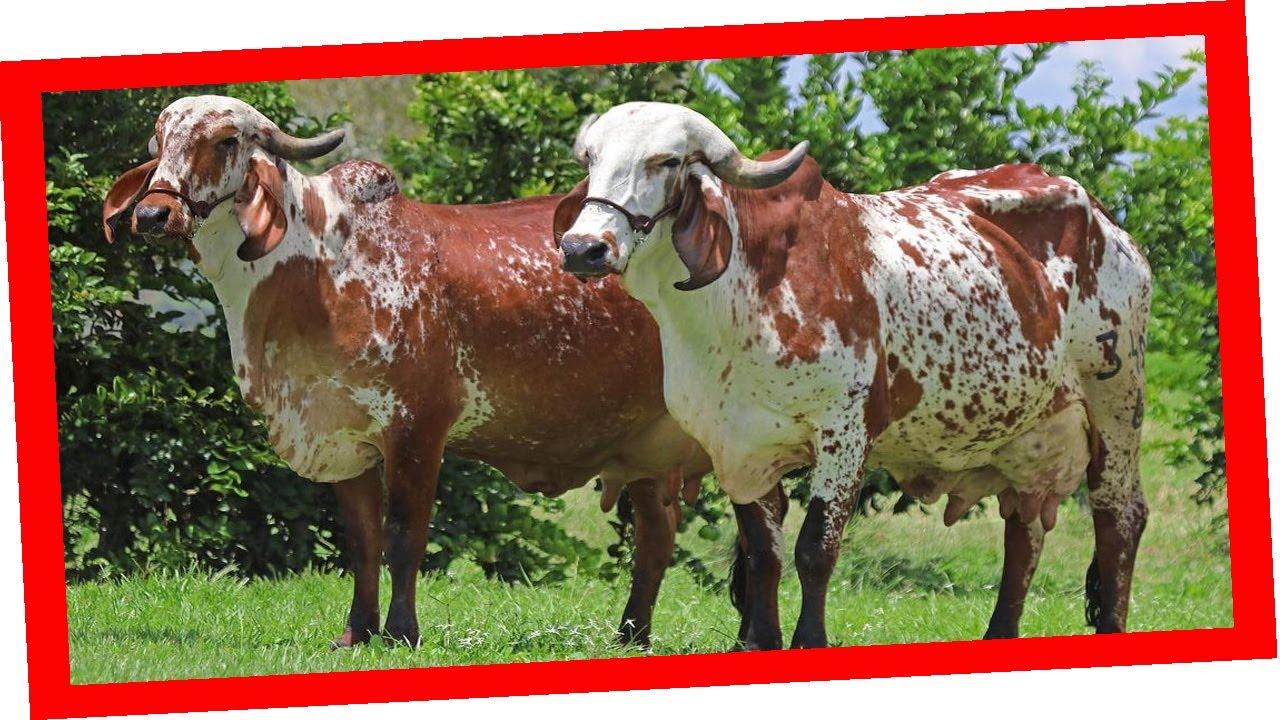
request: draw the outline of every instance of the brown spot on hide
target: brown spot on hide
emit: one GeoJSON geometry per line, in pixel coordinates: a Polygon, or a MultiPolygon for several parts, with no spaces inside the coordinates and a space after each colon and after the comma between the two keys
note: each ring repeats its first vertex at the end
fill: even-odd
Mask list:
{"type": "Polygon", "coordinates": [[[916,265],[927,269],[928,265],[922,253],[915,247],[904,240],[899,240],[899,246],[905,255],[906,254],[916,265]]]}
{"type": "Polygon", "coordinates": [[[313,237],[319,238],[323,236],[326,223],[326,210],[323,202],[313,185],[308,184],[303,194],[303,211],[305,222],[313,237]]]}
{"type": "Polygon", "coordinates": [[[887,362],[882,358],[877,361],[875,372],[867,398],[864,413],[869,437],[875,438],[890,424],[908,415],[919,403],[923,395],[923,388],[907,367],[900,367],[890,376],[887,362]]]}

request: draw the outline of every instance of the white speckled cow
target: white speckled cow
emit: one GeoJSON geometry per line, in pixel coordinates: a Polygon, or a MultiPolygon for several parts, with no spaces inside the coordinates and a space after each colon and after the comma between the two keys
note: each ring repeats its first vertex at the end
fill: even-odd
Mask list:
{"type": "MultiPolygon", "coordinates": [[[[944,520],[950,526],[982,497],[997,496],[1006,523],[1003,580],[986,638],[1016,636],[1025,594],[1059,504],[1087,476],[1097,547],[1087,578],[1087,619],[1100,633],[1124,630],[1135,551],[1148,514],[1140,487],[1138,456],[1144,385],[1143,357],[1150,290],[1150,270],[1134,243],[1077,183],[1026,164],[943,173],[922,185],[876,195],[845,194],[827,184],[803,145],[766,161],[748,161],[708,119],[680,106],[632,102],[612,109],[580,130],[576,150],[590,177],[563,201],[556,230],[567,270],[580,276],[620,273],[624,288],[648,307],[661,327],[667,406],[680,424],[708,450],[723,488],[737,504],[758,499],[790,469],[811,464],[813,496],[794,554],[804,596],[792,647],[825,645],[824,595],[865,464],[888,468],[907,492],[929,503],[948,495],[944,520]]],[[[774,518],[756,515],[755,530],[746,529],[754,581],[749,645],[768,648],[781,646],[774,596],[780,552],[774,518]]]]}
{"type": "Polygon", "coordinates": [[[558,495],[601,474],[610,502],[629,481],[636,513],[636,568],[621,631],[624,639],[647,643],[653,602],[672,554],[678,505],[670,502],[682,481],[690,489],[710,467],[706,454],[667,416],[663,402],[658,332],[647,312],[614,283],[592,287],[556,272],[557,252],[546,236],[559,196],[474,206],[432,206],[406,199],[387,168],[368,161],[343,162],[319,177],[304,176],[284,161],[320,157],[342,142],[341,130],[308,141],[290,137],[252,107],[229,97],[190,97],[171,104],[157,120],[150,161],[122,175],[105,199],[104,226],[108,236],[130,217],[136,233],[186,240],[192,259],[213,283],[225,314],[234,366],[243,396],[267,417],[272,445],[298,474],[319,482],[334,483],[355,564],[355,590],[347,628],[335,646],[364,642],[379,629],[378,570],[383,551],[382,468],[387,492],[386,543],[393,584],[385,635],[416,645],[419,635],[414,595],[444,446],[491,463],[524,489],[558,495]],[[619,366],[634,369],[625,384],[601,369],[619,366]]]}

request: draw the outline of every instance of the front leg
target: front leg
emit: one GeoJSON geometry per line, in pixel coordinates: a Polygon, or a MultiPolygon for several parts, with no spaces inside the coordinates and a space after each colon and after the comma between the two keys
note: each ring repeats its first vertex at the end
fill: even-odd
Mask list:
{"type": "Polygon", "coordinates": [[[330,644],[333,649],[350,647],[367,642],[379,630],[379,574],[382,550],[382,487],[379,467],[374,466],[355,478],[336,483],[334,489],[343,523],[354,579],[354,592],[346,630],[330,644]]]}
{"type": "Polygon", "coordinates": [[[753,503],[733,505],[740,535],[732,592],[742,616],[739,632],[739,644],[744,649],[753,650],[781,649],[781,631],[779,621],[777,598],[781,566],[782,522],[785,516],[787,501],[780,485],[753,503]]]}
{"type": "Polygon", "coordinates": [[[385,529],[387,552],[392,584],[392,593],[384,634],[389,639],[416,647],[420,639],[416,610],[416,585],[427,542],[429,525],[433,509],[444,445],[445,431],[441,428],[431,432],[391,434],[385,439],[386,453],[387,516],[385,529]]]}
{"type": "MultiPolygon", "coordinates": [[[[1005,520],[1004,547],[1005,553],[1000,587],[997,600],[984,639],[997,639],[1016,638],[1019,634],[1019,625],[1029,587],[1035,572],[1044,542],[1045,531],[1038,512],[1033,514],[1029,523],[1016,509],[1005,520]]],[[[1013,504],[1005,500],[1005,506],[1013,504]]],[[[1015,491],[1005,490],[1009,494],[1015,491]]]]}
{"type": "Polygon", "coordinates": [[[818,458],[811,479],[812,495],[795,549],[795,565],[801,581],[802,593],[801,611],[791,643],[791,648],[818,648],[828,646],[825,622],[825,603],[831,576],[838,557],[845,526],[858,496],[865,457],[866,441],[855,436],[838,443],[831,443],[818,458]]]}

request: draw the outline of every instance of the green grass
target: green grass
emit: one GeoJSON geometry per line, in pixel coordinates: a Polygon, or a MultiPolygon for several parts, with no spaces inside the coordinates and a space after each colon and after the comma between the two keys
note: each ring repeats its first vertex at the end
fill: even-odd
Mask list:
{"type": "MultiPolygon", "coordinates": [[[[480,570],[460,564],[454,573],[421,578],[418,603],[423,639],[418,650],[374,644],[351,651],[330,652],[327,642],[341,630],[352,587],[348,576],[313,574],[260,582],[203,574],[130,578],[68,587],[72,682],[86,683],[391,668],[625,656],[638,651],[615,647],[611,636],[626,598],[627,584],[580,576],[557,585],[526,587],[485,580],[480,570]]],[[[980,638],[994,602],[1000,569],[1002,525],[991,501],[982,514],[949,529],[942,527],[940,507],[916,508],[905,514],[854,518],[828,598],[828,628],[831,641],[842,646],[980,638]]],[[[1142,466],[1151,517],[1138,559],[1129,628],[1136,631],[1230,626],[1232,615],[1228,557],[1223,537],[1208,529],[1215,510],[1191,502],[1193,470],[1165,467],[1157,444],[1172,437],[1170,430],[1152,425],[1142,466]]],[[[1083,577],[1092,551],[1092,527],[1086,510],[1068,501],[1049,537],[1021,625],[1024,637],[1089,633],[1083,619],[1083,577]]],[[[686,570],[674,567],[667,575],[655,614],[654,654],[717,652],[731,648],[738,622],[725,594],[702,590],[686,570]]],[[[613,536],[593,492],[570,493],[562,521],[583,539],[603,547],[613,536]]],[[[716,572],[727,575],[731,538],[709,543],[690,533],[681,541],[694,547],[716,572]]],[[[785,568],[780,599],[784,636],[788,637],[799,611],[799,586],[793,569],[785,568]]],[[[794,506],[787,523],[790,547],[804,513],[794,506]]],[[[383,577],[384,608],[389,585],[383,577]]]]}

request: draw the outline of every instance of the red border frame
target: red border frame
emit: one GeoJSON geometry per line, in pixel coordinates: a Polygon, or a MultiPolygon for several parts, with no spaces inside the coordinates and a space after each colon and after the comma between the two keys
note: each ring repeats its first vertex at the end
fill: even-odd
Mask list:
{"type": "Polygon", "coordinates": [[[0,85],[7,88],[1,110],[19,474],[31,712],[34,719],[576,692],[1260,658],[1277,657],[1266,458],[1255,219],[1243,0],[1218,2],[594,33],[0,63],[0,85]],[[838,648],[800,652],[651,657],[88,685],[70,685],[58,459],[40,92],[47,91],[474,70],[542,66],[687,59],[687,48],[698,47],[702,58],[1165,35],[1204,35],[1206,44],[1220,316],[1234,623],[1233,628],[1069,637],[838,648]]]}

